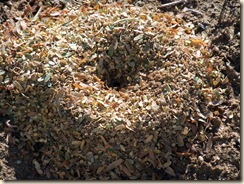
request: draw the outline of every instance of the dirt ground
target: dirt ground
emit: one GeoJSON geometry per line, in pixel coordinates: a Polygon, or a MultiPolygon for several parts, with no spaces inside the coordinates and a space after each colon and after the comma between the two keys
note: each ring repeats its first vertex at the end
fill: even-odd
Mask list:
{"type": "MultiPolygon", "coordinates": [[[[231,98],[229,108],[233,110],[233,114],[238,114],[234,118],[226,120],[226,123],[221,125],[218,129],[213,132],[208,133],[213,135],[210,143],[213,147],[207,152],[202,149],[207,145],[201,145],[201,142],[195,144],[195,149],[202,155],[194,158],[186,157],[172,158],[172,168],[175,172],[177,176],[171,176],[166,174],[160,175],[159,173],[158,179],[196,180],[240,180],[241,175],[240,170],[240,79],[240,2],[236,0],[204,0],[189,0],[184,3],[181,3],[174,6],[164,7],[159,8],[163,13],[168,11],[181,16],[184,21],[189,22],[189,26],[194,26],[193,29],[197,35],[206,35],[211,41],[212,55],[221,60],[225,61],[225,65],[222,69],[222,73],[228,77],[230,81],[229,91],[231,98]]],[[[6,143],[6,132],[4,132],[5,122],[12,117],[3,116],[0,108],[0,179],[5,180],[43,180],[47,179],[45,175],[40,176],[37,172],[32,162],[36,155],[31,155],[26,151],[19,152],[21,145],[15,146],[11,146],[6,143]]],[[[25,10],[27,0],[18,1],[16,0],[2,0],[0,3],[0,24],[10,19],[14,19],[22,14],[25,10]]],[[[154,6],[159,6],[171,2],[170,0],[154,1],[149,0],[137,2],[140,7],[146,3],[150,3],[154,6]]],[[[28,5],[38,7],[37,2],[39,1],[31,0],[28,5]]],[[[143,179],[151,178],[146,174],[143,179]]],[[[216,119],[217,125],[219,120],[216,119]]]]}

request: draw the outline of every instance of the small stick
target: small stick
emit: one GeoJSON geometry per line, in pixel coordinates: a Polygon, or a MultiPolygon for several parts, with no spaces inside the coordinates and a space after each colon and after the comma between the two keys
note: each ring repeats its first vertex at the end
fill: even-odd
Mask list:
{"type": "Polygon", "coordinates": [[[10,124],[10,120],[8,120],[5,122],[8,128],[13,128],[14,126],[10,124]]]}
{"type": "Polygon", "coordinates": [[[200,11],[188,8],[186,8],[185,11],[190,11],[194,13],[199,14],[203,16],[205,15],[201,12],[200,11]]]}
{"type": "Polygon", "coordinates": [[[34,16],[32,21],[36,21],[38,17],[42,10],[42,6],[41,6],[35,16],[34,16]]]}
{"type": "Polygon", "coordinates": [[[173,2],[164,4],[159,7],[162,8],[175,5],[181,3],[187,2],[187,0],[180,0],[173,2]]]}

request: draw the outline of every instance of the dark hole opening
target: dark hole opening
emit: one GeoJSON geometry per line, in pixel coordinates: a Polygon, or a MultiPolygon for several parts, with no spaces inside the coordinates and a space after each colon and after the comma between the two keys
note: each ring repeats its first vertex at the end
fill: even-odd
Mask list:
{"type": "Polygon", "coordinates": [[[109,84],[107,85],[110,87],[120,88],[121,87],[121,83],[117,81],[114,81],[109,84]]]}

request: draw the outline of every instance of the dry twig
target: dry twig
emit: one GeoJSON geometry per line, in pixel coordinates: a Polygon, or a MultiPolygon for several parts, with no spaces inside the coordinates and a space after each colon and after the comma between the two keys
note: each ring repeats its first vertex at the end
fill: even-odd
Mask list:
{"type": "Polygon", "coordinates": [[[162,8],[175,5],[181,3],[187,2],[187,0],[180,0],[173,2],[164,4],[159,8],[162,8]]]}
{"type": "Polygon", "coordinates": [[[203,16],[205,16],[203,13],[197,10],[192,9],[188,8],[184,8],[183,10],[184,12],[189,11],[194,13],[199,14],[203,16]]]}

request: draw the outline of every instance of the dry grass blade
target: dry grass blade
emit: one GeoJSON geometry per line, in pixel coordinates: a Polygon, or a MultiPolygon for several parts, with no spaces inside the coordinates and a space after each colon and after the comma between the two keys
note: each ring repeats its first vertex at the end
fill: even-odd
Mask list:
{"type": "Polygon", "coordinates": [[[182,3],[187,2],[187,0],[180,0],[176,1],[169,3],[164,4],[160,6],[162,8],[170,6],[174,6],[174,5],[182,3]]]}

